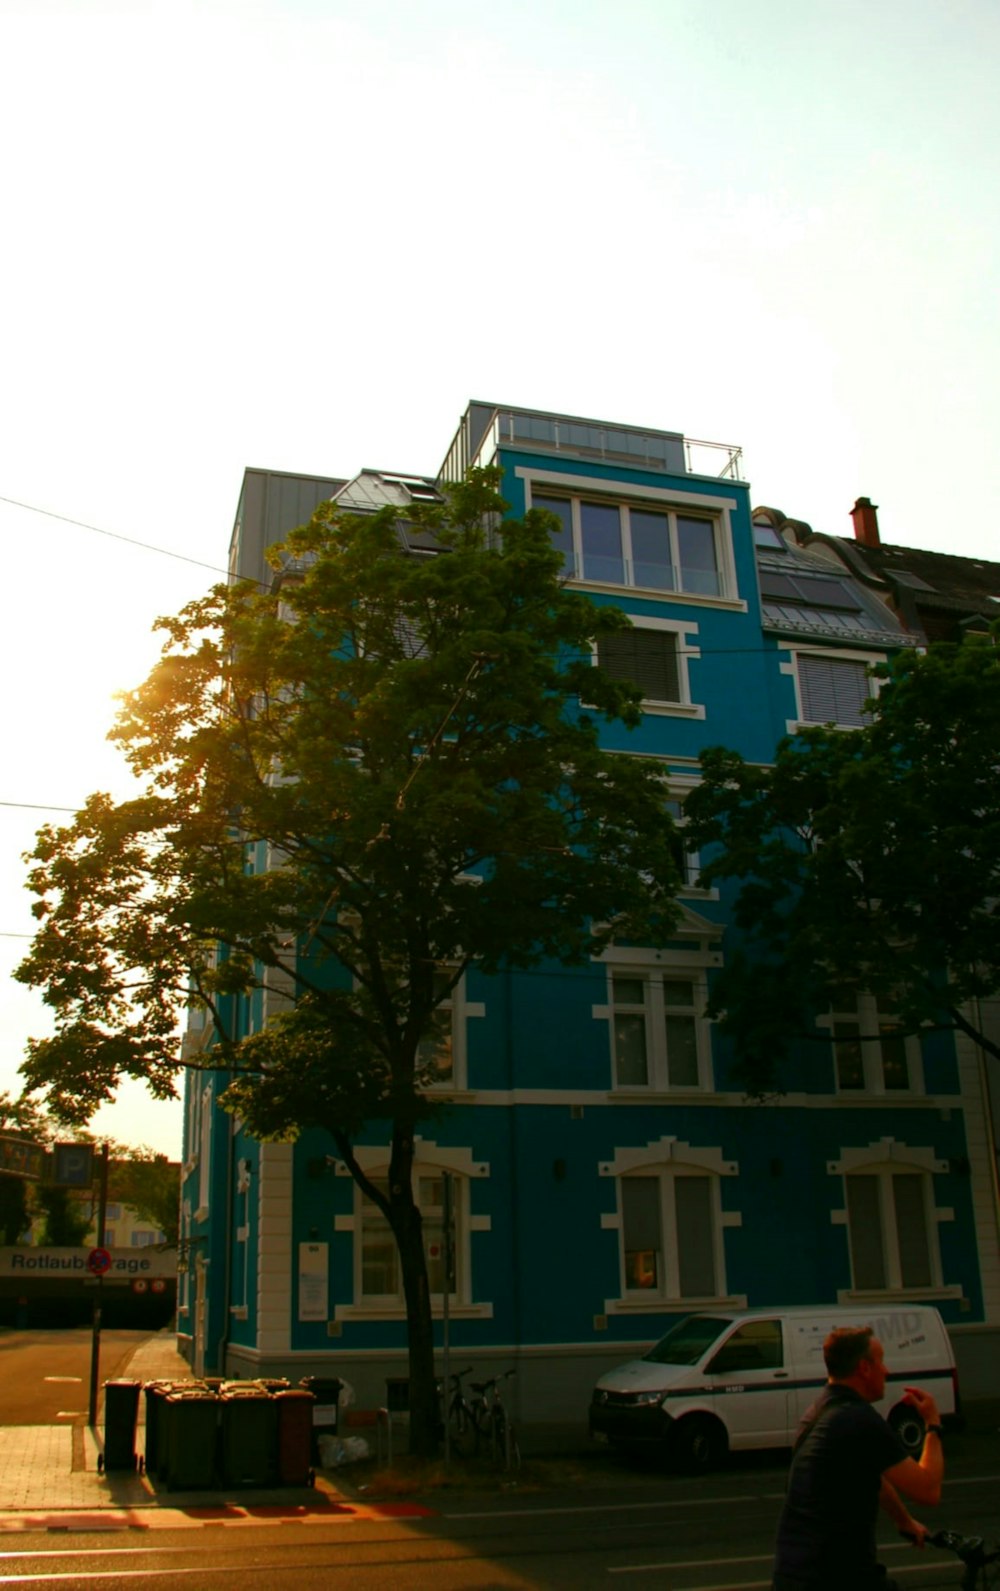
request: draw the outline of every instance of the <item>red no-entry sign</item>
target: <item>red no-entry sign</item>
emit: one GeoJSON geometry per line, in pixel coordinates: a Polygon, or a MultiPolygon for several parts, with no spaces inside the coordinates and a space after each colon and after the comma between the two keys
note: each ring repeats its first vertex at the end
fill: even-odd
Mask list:
{"type": "Polygon", "coordinates": [[[110,1253],[106,1248],[96,1247],[89,1252],[86,1263],[89,1271],[96,1276],[103,1276],[110,1268],[112,1261],[110,1253]]]}

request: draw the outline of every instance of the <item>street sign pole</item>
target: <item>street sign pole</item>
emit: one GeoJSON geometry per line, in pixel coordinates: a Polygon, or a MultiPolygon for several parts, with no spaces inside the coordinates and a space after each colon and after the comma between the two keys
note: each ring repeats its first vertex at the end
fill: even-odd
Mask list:
{"type": "MultiPolygon", "coordinates": [[[[97,1421],[101,1320],[102,1316],[103,1276],[106,1266],[102,1266],[97,1272],[97,1286],[94,1297],[88,1423],[92,1429],[96,1427],[97,1421]]],[[[97,1251],[104,1251],[104,1244],[107,1206],[109,1149],[106,1141],[102,1147],[97,1232],[97,1251]]]]}
{"type": "Polygon", "coordinates": [[[444,1467],[449,1468],[451,1454],[449,1409],[450,1401],[450,1294],[454,1269],[454,1249],[452,1237],[452,1175],[446,1171],[442,1175],[443,1298],[442,1303],[443,1386],[442,1403],[444,1430],[444,1467]]]}

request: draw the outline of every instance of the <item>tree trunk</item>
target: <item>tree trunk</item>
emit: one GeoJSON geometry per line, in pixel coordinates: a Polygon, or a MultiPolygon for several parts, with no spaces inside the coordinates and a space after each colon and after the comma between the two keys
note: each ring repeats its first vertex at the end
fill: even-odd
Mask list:
{"type": "Polygon", "coordinates": [[[410,1427],[410,1452],[417,1456],[433,1459],[438,1453],[440,1418],[434,1355],[433,1323],[421,1217],[412,1182],[413,1144],[409,1130],[394,1131],[389,1183],[390,1218],[399,1251],[407,1313],[410,1427]]]}

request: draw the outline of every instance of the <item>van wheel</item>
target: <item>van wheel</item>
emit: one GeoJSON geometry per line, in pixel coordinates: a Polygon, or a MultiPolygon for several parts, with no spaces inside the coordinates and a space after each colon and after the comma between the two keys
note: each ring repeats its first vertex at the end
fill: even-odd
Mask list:
{"type": "Polygon", "coordinates": [[[727,1450],[727,1442],[724,1429],[717,1421],[706,1416],[692,1415],[679,1421],[673,1436],[673,1454],[680,1468],[687,1473],[705,1473],[717,1467],[722,1462],[727,1450]]]}
{"type": "Polygon", "coordinates": [[[888,1415],[888,1423],[903,1443],[909,1456],[919,1458],[922,1450],[925,1434],[925,1426],[922,1418],[915,1408],[908,1404],[900,1403],[888,1415]]]}

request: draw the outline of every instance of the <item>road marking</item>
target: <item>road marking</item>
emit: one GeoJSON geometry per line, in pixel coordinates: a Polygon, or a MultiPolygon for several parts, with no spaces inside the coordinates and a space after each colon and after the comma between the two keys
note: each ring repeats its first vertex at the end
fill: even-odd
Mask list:
{"type": "Polygon", "coordinates": [[[81,1383],[83,1378],[79,1376],[71,1376],[49,1375],[43,1378],[44,1382],[55,1383],[81,1383]]]}
{"type": "Polygon", "coordinates": [[[635,1503],[537,1508],[528,1507],[503,1511],[474,1511],[445,1514],[441,1517],[454,1520],[488,1518],[518,1518],[538,1516],[608,1513],[643,1510],[686,1509],[698,1506],[713,1507],[743,1502],[784,1501],[785,1492],[728,1495],[723,1497],[696,1497],[635,1503]]]}
{"type": "MultiPolygon", "coordinates": [[[[723,1567],[773,1561],[773,1552],[742,1557],[695,1560],[686,1559],[634,1565],[607,1567],[607,1574],[625,1574],[682,1569],[692,1571],[698,1569],[712,1567],[723,1567]]],[[[701,1588],[701,1591],[711,1591],[711,1588],[701,1588]]],[[[759,1582],[763,1584],[770,1582],[759,1582]]]]}

